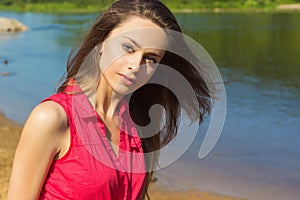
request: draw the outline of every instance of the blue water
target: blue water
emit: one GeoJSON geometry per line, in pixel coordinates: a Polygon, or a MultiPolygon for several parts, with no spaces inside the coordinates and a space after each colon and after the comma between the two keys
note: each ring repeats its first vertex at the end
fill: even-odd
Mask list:
{"type": "MultiPolygon", "coordinates": [[[[229,82],[226,87],[228,105],[225,125],[221,137],[212,152],[204,159],[198,159],[198,152],[204,137],[205,125],[199,129],[196,140],[184,155],[172,165],[158,172],[158,182],[162,187],[205,190],[253,199],[280,199],[295,200],[300,198],[300,97],[297,60],[289,59],[282,59],[286,56],[295,55],[294,50],[298,48],[292,41],[284,43],[275,41],[271,42],[273,46],[266,55],[266,63],[261,59],[265,54],[259,46],[261,41],[252,48],[246,46],[261,38],[253,36],[251,30],[257,34],[263,34],[265,41],[269,36],[274,37],[274,30],[286,29],[284,37],[292,38],[299,33],[300,25],[297,21],[289,27],[285,15],[272,16],[272,20],[264,20],[266,16],[258,16],[254,13],[245,15],[233,14],[221,15],[213,14],[191,15],[177,16],[185,29],[201,41],[220,67],[223,78],[229,82]],[[245,23],[242,28],[234,23],[239,20],[244,21],[254,18],[259,26],[255,29],[253,23],[245,23]],[[279,53],[276,48],[279,44],[280,48],[294,49],[291,52],[281,52],[282,60],[277,61],[279,53]],[[229,39],[221,38],[228,36],[237,44],[226,43],[229,39]],[[282,20],[286,23],[283,27],[276,23],[282,20]],[[238,47],[245,48],[241,57],[238,47]],[[224,32],[217,33],[219,29],[224,32]],[[241,39],[246,40],[241,44],[241,39]],[[247,33],[242,32],[247,29],[247,33]],[[229,53],[233,52],[234,56],[229,53]]],[[[0,73],[9,72],[10,76],[0,78],[0,110],[8,117],[23,124],[32,108],[42,100],[54,92],[55,86],[64,72],[68,54],[82,32],[95,17],[91,15],[59,15],[24,13],[0,12],[0,16],[16,18],[31,28],[27,32],[14,34],[0,34],[0,73]],[[8,65],[2,64],[5,59],[9,61],[8,65]]],[[[300,13],[292,18],[300,20],[300,13]]]]}
{"type": "Polygon", "coordinates": [[[65,71],[65,67],[68,55],[75,41],[71,40],[74,35],[74,30],[85,28],[82,21],[86,21],[85,17],[78,16],[50,15],[25,13],[21,14],[11,13],[0,13],[0,16],[17,18],[31,28],[29,31],[23,33],[9,34],[0,34],[0,72],[9,72],[12,76],[0,78],[0,94],[1,104],[0,109],[10,118],[22,123],[24,122],[33,107],[43,99],[53,93],[56,84],[62,76],[65,71]],[[4,58],[9,61],[8,66],[3,64],[4,58]],[[67,24],[70,21],[72,25],[67,24]]]}

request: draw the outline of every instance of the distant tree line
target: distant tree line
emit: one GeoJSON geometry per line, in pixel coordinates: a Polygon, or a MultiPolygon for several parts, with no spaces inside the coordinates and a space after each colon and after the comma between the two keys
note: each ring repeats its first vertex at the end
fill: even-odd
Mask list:
{"type": "Polygon", "coordinates": [[[91,4],[94,5],[98,4],[102,5],[106,5],[111,2],[114,2],[111,0],[112,1],[104,0],[0,0],[0,4],[5,5],[19,4],[34,3],[60,3],[65,2],[72,3],[80,5],[81,4],[87,5],[91,4]]]}
{"type": "MultiPolygon", "coordinates": [[[[230,3],[234,6],[234,3],[243,4],[247,4],[260,5],[277,4],[296,3],[300,3],[300,0],[160,0],[163,2],[167,4],[168,5],[180,5],[181,7],[185,5],[189,7],[189,5],[193,5],[197,6],[204,5],[217,5],[221,4],[230,3]]],[[[93,5],[106,6],[115,1],[113,0],[0,0],[0,5],[6,5],[6,6],[19,4],[34,3],[60,3],[65,2],[74,4],[79,5],[93,5]]]]}

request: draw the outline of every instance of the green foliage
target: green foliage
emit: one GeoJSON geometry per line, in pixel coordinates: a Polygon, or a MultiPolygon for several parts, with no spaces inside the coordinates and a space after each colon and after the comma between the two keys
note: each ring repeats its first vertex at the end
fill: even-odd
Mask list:
{"type": "MultiPolygon", "coordinates": [[[[0,0],[0,9],[4,9],[24,11],[37,11],[48,12],[59,11],[57,12],[76,11],[74,12],[81,11],[92,12],[100,9],[104,9],[116,0],[112,0],[54,0],[0,0]]],[[[192,9],[190,10],[199,9],[212,9],[216,8],[229,9],[235,9],[270,8],[275,8],[275,6],[279,4],[294,3],[300,3],[300,0],[160,0],[164,3],[170,8],[174,10],[187,9],[192,9]]]]}

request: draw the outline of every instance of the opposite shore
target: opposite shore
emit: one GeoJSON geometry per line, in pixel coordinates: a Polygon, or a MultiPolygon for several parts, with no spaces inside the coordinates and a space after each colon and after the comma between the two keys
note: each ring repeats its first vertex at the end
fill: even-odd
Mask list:
{"type": "MultiPolygon", "coordinates": [[[[300,12],[300,3],[294,4],[281,4],[275,5],[275,4],[264,6],[243,6],[235,5],[231,6],[224,3],[219,5],[217,4],[210,4],[199,7],[200,6],[194,7],[191,4],[187,7],[182,8],[182,5],[174,5],[170,6],[171,10],[175,13],[198,13],[213,12],[217,13],[226,12],[300,12]]],[[[29,12],[56,13],[94,13],[100,10],[104,10],[107,6],[91,5],[77,5],[72,3],[66,2],[60,3],[32,3],[20,4],[4,5],[0,5],[0,11],[29,12]]]]}

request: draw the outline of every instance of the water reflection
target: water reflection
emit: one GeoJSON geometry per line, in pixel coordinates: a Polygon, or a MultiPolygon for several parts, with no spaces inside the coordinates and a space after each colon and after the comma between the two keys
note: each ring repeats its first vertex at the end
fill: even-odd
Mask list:
{"type": "Polygon", "coordinates": [[[221,13],[219,14],[194,14],[190,15],[182,14],[178,15],[181,23],[185,31],[203,45],[207,51],[211,54],[218,66],[229,68],[241,71],[246,75],[258,77],[265,81],[278,81],[285,86],[300,87],[300,82],[299,78],[300,70],[300,60],[298,59],[300,50],[300,13],[288,13],[282,14],[274,13],[238,14],[221,13]]]}

